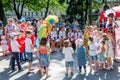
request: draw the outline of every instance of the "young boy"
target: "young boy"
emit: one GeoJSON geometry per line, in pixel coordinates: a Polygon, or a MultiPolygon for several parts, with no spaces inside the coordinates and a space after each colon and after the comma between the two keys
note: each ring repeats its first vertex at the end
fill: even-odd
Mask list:
{"type": "Polygon", "coordinates": [[[65,56],[65,60],[66,70],[66,76],[68,76],[68,72],[69,66],[71,69],[71,74],[73,77],[73,58],[72,53],[73,55],[74,51],[72,47],[69,47],[70,42],[69,41],[65,41],[64,43],[64,47],[62,52],[65,56]]]}
{"type": "Polygon", "coordinates": [[[11,37],[10,44],[12,52],[12,59],[11,57],[12,61],[12,68],[11,66],[12,72],[15,71],[15,60],[16,60],[19,71],[23,70],[22,69],[19,61],[19,56],[20,50],[19,49],[20,45],[18,43],[14,38],[14,35],[13,34],[9,36],[11,37]]]}
{"type": "Polygon", "coordinates": [[[32,44],[32,42],[30,38],[31,36],[31,32],[29,31],[26,32],[25,46],[25,52],[26,52],[29,63],[28,64],[28,75],[33,72],[30,71],[32,71],[31,66],[32,68],[33,56],[33,52],[34,48],[32,44]]]}

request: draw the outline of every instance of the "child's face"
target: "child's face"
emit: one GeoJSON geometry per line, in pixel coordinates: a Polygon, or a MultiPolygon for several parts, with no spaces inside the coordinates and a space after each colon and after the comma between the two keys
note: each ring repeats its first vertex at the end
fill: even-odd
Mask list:
{"type": "Polygon", "coordinates": [[[30,39],[31,35],[32,34],[27,34],[27,38],[28,36],[30,39]]]}
{"type": "Polygon", "coordinates": [[[16,37],[21,38],[21,34],[20,34],[16,37]]]}
{"type": "Polygon", "coordinates": [[[104,46],[104,45],[101,41],[100,46],[104,46]]]}

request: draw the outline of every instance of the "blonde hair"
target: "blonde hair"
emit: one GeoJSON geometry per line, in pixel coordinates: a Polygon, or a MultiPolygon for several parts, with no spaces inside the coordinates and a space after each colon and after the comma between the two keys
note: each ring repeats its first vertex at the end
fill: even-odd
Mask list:
{"type": "Polygon", "coordinates": [[[105,40],[105,41],[110,39],[108,38],[107,34],[104,33],[103,36],[103,40],[105,40]]]}
{"type": "Polygon", "coordinates": [[[30,25],[31,27],[31,22],[29,21],[28,20],[26,24],[28,28],[30,25]]]}
{"type": "Polygon", "coordinates": [[[10,25],[10,22],[13,22],[13,20],[14,19],[10,18],[8,20],[8,25],[10,25]]]}

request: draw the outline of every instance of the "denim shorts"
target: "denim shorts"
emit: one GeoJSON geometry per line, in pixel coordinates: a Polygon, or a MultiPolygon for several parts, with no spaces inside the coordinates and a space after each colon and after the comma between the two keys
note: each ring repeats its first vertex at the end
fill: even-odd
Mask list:
{"type": "Polygon", "coordinates": [[[26,52],[27,56],[29,62],[33,62],[33,53],[31,52],[26,52]]]}
{"type": "Polygon", "coordinates": [[[65,64],[66,67],[73,67],[73,61],[66,61],[65,64]]]}
{"type": "Polygon", "coordinates": [[[97,60],[97,55],[93,56],[88,56],[89,60],[97,60]]]}
{"type": "Polygon", "coordinates": [[[49,66],[48,55],[46,54],[40,54],[39,57],[40,67],[43,68],[44,66],[48,67],[49,66]]]}

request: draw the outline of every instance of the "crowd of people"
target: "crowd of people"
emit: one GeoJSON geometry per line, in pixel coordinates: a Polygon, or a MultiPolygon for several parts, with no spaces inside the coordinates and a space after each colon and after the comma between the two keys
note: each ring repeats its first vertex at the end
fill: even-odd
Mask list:
{"type": "MultiPolygon", "coordinates": [[[[8,21],[7,25],[3,28],[1,28],[3,26],[2,23],[3,22],[0,22],[0,26],[1,45],[2,49],[3,57],[10,55],[11,55],[10,64],[11,70],[14,71],[15,71],[15,61],[17,62],[18,70],[21,71],[23,70],[21,65],[23,61],[28,61],[28,74],[31,74],[33,71],[32,66],[34,49],[37,48],[37,52],[39,55],[39,59],[38,68],[42,77],[44,74],[44,70],[46,73],[46,77],[49,77],[48,70],[50,62],[49,58],[50,54],[54,53],[57,54],[56,47],[59,47],[60,52],[62,52],[65,56],[65,63],[66,71],[65,75],[68,76],[69,68],[71,68],[71,75],[75,74],[74,73],[74,68],[73,70],[74,62],[73,54],[77,55],[79,70],[80,74],[83,66],[85,74],[87,72],[86,67],[87,61],[89,62],[90,70],[91,73],[93,69],[95,73],[96,73],[100,70],[106,69],[109,70],[113,69],[113,62],[115,58],[115,51],[117,47],[115,46],[119,46],[120,49],[120,45],[118,45],[120,41],[117,43],[116,44],[115,35],[115,29],[119,30],[118,29],[120,28],[119,26],[115,24],[114,27],[111,23],[107,23],[110,25],[105,27],[104,26],[103,24],[101,28],[99,28],[95,25],[90,26],[88,21],[87,20],[85,27],[85,29],[81,28],[79,28],[79,23],[75,19],[71,25],[67,20],[66,24],[63,19],[59,19],[61,20],[56,24],[53,25],[51,31],[48,35],[47,37],[44,37],[40,39],[40,42],[38,46],[36,46],[38,35],[39,29],[40,27],[44,22],[41,17],[37,22],[37,20],[33,20],[33,22],[28,21],[24,20],[21,22],[20,22],[16,19],[9,18],[8,21]],[[94,68],[92,67],[93,61],[94,63],[94,68]],[[46,44],[50,44],[49,46],[46,44]],[[111,27],[112,29],[112,30],[110,29],[111,27]]],[[[112,20],[111,18],[108,20],[112,20]]]]}

